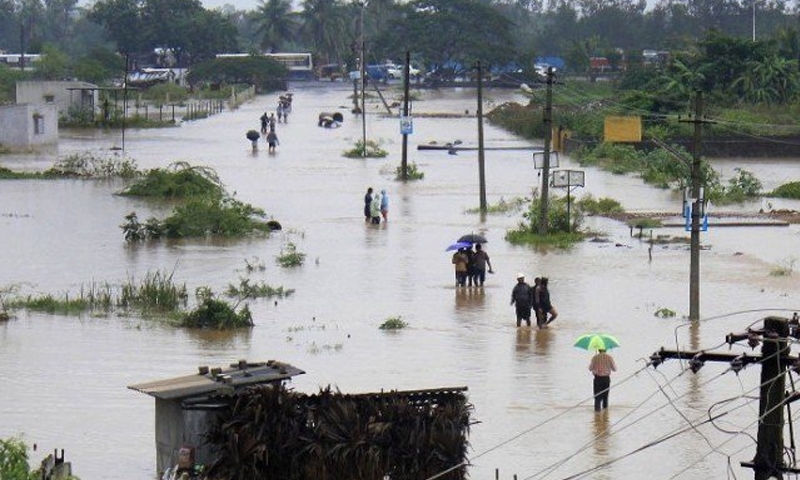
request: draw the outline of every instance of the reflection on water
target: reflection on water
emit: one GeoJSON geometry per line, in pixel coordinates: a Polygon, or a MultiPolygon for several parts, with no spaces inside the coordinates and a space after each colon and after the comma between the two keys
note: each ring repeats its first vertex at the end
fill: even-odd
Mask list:
{"type": "Polygon", "coordinates": [[[594,445],[594,453],[600,462],[607,460],[608,452],[608,440],[609,418],[609,409],[604,409],[598,412],[594,412],[593,417],[593,431],[595,440],[594,445]]]}
{"type": "Polygon", "coordinates": [[[536,349],[536,353],[539,355],[548,356],[550,349],[550,345],[553,338],[555,329],[548,327],[549,328],[536,329],[535,341],[536,349]]]}
{"type": "Polygon", "coordinates": [[[530,327],[523,326],[516,328],[516,351],[518,355],[524,356],[530,353],[531,348],[532,330],[530,327]]]}
{"type": "Polygon", "coordinates": [[[484,305],[486,298],[484,287],[454,287],[455,293],[455,307],[456,311],[466,310],[473,311],[480,308],[484,305]]]}

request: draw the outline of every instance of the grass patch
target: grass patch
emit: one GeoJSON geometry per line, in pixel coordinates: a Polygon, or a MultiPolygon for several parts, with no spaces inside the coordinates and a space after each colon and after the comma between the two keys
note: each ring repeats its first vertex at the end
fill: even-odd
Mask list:
{"type": "Polygon", "coordinates": [[[395,316],[393,317],[389,317],[381,324],[379,328],[383,330],[397,330],[405,328],[409,325],[407,322],[403,320],[401,316],[395,316]]]}
{"type": "Polygon", "coordinates": [[[648,229],[661,228],[662,226],[661,220],[654,218],[642,217],[638,218],[630,219],[627,223],[629,227],[635,228],[640,230],[640,235],[642,230],[648,229]]]}
{"type": "Polygon", "coordinates": [[[128,158],[115,156],[111,157],[101,157],[87,152],[69,155],[59,160],[48,170],[41,172],[16,172],[0,166],[0,179],[10,180],[33,179],[48,179],[81,178],[86,179],[133,178],[139,174],[135,161],[128,158]]]}
{"type": "Polygon", "coordinates": [[[796,259],[792,258],[787,260],[783,262],[778,266],[777,266],[770,271],[770,276],[792,276],[796,262],[796,259]]]}
{"type": "MultiPolygon", "coordinates": [[[[509,200],[505,200],[502,196],[498,202],[499,203],[487,205],[486,214],[506,214],[515,213],[523,209],[530,201],[529,199],[522,197],[515,197],[509,200]]],[[[480,213],[480,207],[468,209],[465,212],[472,214],[480,213]]]]}
{"type": "Polygon", "coordinates": [[[676,316],[677,314],[675,311],[667,308],[662,307],[658,309],[654,312],[654,316],[661,318],[671,318],[676,316]]]}
{"type": "Polygon", "coordinates": [[[385,158],[389,152],[381,148],[377,142],[369,140],[368,139],[365,146],[364,141],[359,140],[352,149],[344,151],[343,156],[350,158],[385,158]]]}
{"type": "Polygon", "coordinates": [[[281,249],[281,253],[276,258],[276,263],[282,267],[286,268],[293,267],[302,266],[306,257],[306,254],[298,251],[296,246],[293,242],[289,242],[281,249]]]}
{"type": "Polygon", "coordinates": [[[224,188],[218,176],[214,170],[208,167],[192,166],[185,162],[176,162],[166,168],[159,168],[148,170],[142,177],[118,194],[125,196],[170,199],[183,199],[209,196],[214,197],[222,197],[224,193],[224,188]]]}
{"type": "Polygon", "coordinates": [[[175,207],[171,215],[162,221],[151,217],[144,223],[140,222],[136,212],[129,213],[120,227],[126,240],[131,243],[164,237],[169,238],[185,238],[210,236],[241,237],[252,234],[267,233],[275,229],[280,229],[280,224],[273,220],[266,220],[267,215],[263,210],[235,199],[227,195],[215,171],[206,167],[193,167],[186,162],[176,162],[167,169],[150,169],[143,178],[120,193],[122,195],[168,199],[182,199],[186,201],[175,207]]]}
{"type": "Polygon", "coordinates": [[[582,211],[588,215],[596,215],[605,216],[624,213],[624,210],[619,202],[615,199],[604,197],[596,198],[590,194],[587,194],[577,201],[576,204],[582,211]]]}
{"type": "Polygon", "coordinates": [[[767,194],[767,196],[772,197],[784,198],[793,199],[800,199],[800,182],[791,182],[781,185],[772,191],[767,194]]]}
{"type": "Polygon", "coordinates": [[[161,221],[154,218],[148,219],[143,225],[134,211],[125,216],[125,223],[120,226],[126,240],[131,243],[150,239],[167,238],[185,238],[210,236],[241,237],[252,234],[267,234],[272,230],[265,220],[267,214],[262,210],[232,198],[191,198],[186,204],[175,208],[172,215],[161,221]]]}
{"type": "MultiPolygon", "coordinates": [[[[407,180],[420,180],[424,178],[424,173],[419,168],[416,163],[412,162],[413,163],[407,164],[407,180]]],[[[398,165],[395,170],[395,179],[401,181],[403,180],[402,175],[402,165],[398,165]]]]}
{"type": "Polygon", "coordinates": [[[113,309],[113,288],[108,284],[100,285],[93,283],[88,287],[82,286],[79,292],[73,296],[68,292],[59,297],[48,294],[6,299],[3,303],[5,309],[23,309],[51,314],[70,315],[78,315],[89,312],[96,314],[108,315],[113,309]]]}
{"type": "Polygon", "coordinates": [[[273,287],[263,282],[259,282],[251,283],[250,279],[241,278],[239,286],[229,284],[225,292],[226,297],[244,299],[253,298],[271,298],[275,297],[282,298],[288,297],[294,293],[295,289],[285,289],[283,286],[273,287]]]}
{"type": "Polygon", "coordinates": [[[174,272],[170,273],[156,271],[147,273],[142,281],[137,283],[133,277],[129,277],[128,281],[122,286],[121,291],[116,303],[118,307],[129,310],[134,309],[143,313],[165,313],[177,311],[187,303],[188,296],[185,284],[178,284],[173,281],[174,272]]]}
{"type": "Polygon", "coordinates": [[[505,239],[513,244],[522,245],[528,245],[536,247],[550,247],[562,249],[567,249],[580,242],[586,238],[586,234],[581,232],[552,232],[545,235],[540,235],[534,231],[518,229],[516,230],[511,230],[506,233],[505,239]]]}
{"type": "Polygon", "coordinates": [[[238,302],[234,305],[216,298],[211,290],[207,286],[197,289],[198,306],[189,312],[182,315],[179,326],[190,328],[232,329],[250,327],[254,325],[251,312],[246,304],[237,312],[238,302]]]}

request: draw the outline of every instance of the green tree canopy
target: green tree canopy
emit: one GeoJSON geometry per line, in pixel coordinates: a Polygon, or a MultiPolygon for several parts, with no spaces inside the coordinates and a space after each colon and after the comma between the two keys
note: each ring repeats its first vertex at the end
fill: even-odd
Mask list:
{"type": "Polygon", "coordinates": [[[202,62],[194,65],[188,75],[188,79],[191,84],[196,84],[206,82],[216,84],[230,84],[243,83],[256,85],[263,90],[276,90],[284,88],[288,72],[283,65],[269,58],[254,55],[242,58],[218,58],[202,62]]]}

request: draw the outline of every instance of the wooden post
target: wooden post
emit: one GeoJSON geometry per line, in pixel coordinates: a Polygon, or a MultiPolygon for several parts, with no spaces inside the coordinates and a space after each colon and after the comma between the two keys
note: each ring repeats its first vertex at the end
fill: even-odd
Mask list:
{"type": "Polygon", "coordinates": [[[554,72],[552,67],[547,67],[546,80],[547,85],[546,94],[546,100],[543,114],[544,142],[541,197],[539,225],[538,230],[539,235],[547,235],[548,231],[549,213],[549,187],[550,165],[550,154],[552,130],[552,91],[554,72]]]}
{"type": "Polygon", "coordinates": [[[484,215],[487,213],[487,201],[486,196],[485,173],[484,138],[483,124],[482,93],[483,72],[481,62],[479,59],[476,64],[478,77],[477,82],[477,99],[478,103],[477,107],[478,129],[478,155],[479,177],[480,212],[484,215]]]}
{"type": "Polygon", "coordinates": [[[759,411],[760,420],[758,426],[756,455],[753,461],[755,474],[755,480],[766,480],[770,478],[782,479],[784,446],[783,436],[784,418],[783,414],[785,389],[785,377],[786,363],[781,361],[781,356],[790,354],[786,339],[789,333],[788,323],[786,319],[778,317],[766,317],[764,321],[764,343],[762,347],[762,362],[759,411]]]}
{"type": "MultiPolygon", "coordinates": [[[[403,111],[402,113],[403,117],[408,117],[409,113],[409,92],[410,58],[410,51],[406,51],[403,76],[404,80],[404,94],[403,111]]],[[[408,181],[408,171],[407,152],[408,134],[403,132],[402,137],[401,175],[401,179],[404,181],[408,181]]]]}

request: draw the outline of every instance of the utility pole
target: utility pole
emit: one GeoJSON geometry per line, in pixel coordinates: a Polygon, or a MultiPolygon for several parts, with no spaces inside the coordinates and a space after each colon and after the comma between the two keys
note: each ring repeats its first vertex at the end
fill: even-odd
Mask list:
{"type": "Polygon", "coordinates": [[[752,348],[762,343],[761,355],[750,355],[746,353],[719,353],[707,351],[678,351],[662,349],[650,356],[650,362],[655,368],[666,359],[688,359],[690,368],[695,374],[706,361],[728,362],[732,370],[737,373],[748,364],[762,364],[756,455],[751,462],[741,462],[742,466],[754,469],[754,480],[783,479],[783,473],[800,473],[794,466],[787,466],[784,462],[784,442],[783,435],[784,421],[783,408],[793,401],[800,400],[800,393],[796,392],[788,395],[785,389],[785,373],[788,367],[798,362],[798,357],[791,355],[787,339],[791,336],[795,338],[800,337],[800,326],[795,316],[791,321],[781,317],[765,317],[763,329],[751,328],[746,333],[728,334],[725,341],[730,345],[747,339],[752,348]]]}
{"type": "Polygon", "coordinates": [[[23,73],[25,70],[25,48],[26,50],[25,41],[25,31],[24,20],[21,20],[20,29],[20,43],[21,47],[20,58],[20,68],[23,73]]]}
{"type": "Polygon", "coordinates": [[[540,209],[540,216],[538,230],[539,235],[546,235],[548,232],[549,198],[550,156],[552,129],[552,90],[554,74],[553,67],[548,67],[546,74],[546,100],[543,114],[544,140],[541,198],[540,209]]]}
{"type": "Polygon", "coordinates": [[[700,282],[700,232],[701,220],[704,214],[705,201],[701,182],[701,165],[702,131],[703,124],[708,122],[702,119],[703,111],[703,98],[701,90],[696,92],[694,118],[684,122],[694,123],[694,131],[692,152],[693,156],[690,169],[692,206],[691,205],[690,266],[689,318],[692,322],[699,320],[700,316],[699,306],[700,300],[699,286],[700,282]]]}
{"type": "Polygon", "coordinates": [[[360,35],[361,61],[360,70],[361,92],[361,105],[362,127],[362,157],[366,157],[367,150],[366,139],[366,128],[365,105],[366,68],[365,47],[364,22],[364,12],[366,5],[366,1],[362,1],[360,4],[360,35]]]}
{"type": "Polygon", "coordinates": [[[479,183],[480,205],[480,211],[483,216],[487,213],[487,207],[485,173],[484,139],[483,124],[482,91],[483,74],[481,61],[479,59],[476,63],[477,75],[478,75],[477,84],[477,96],[478,142],[479,183]]]}
{"type": "MultiPolygon", "coordinates": [[[[404,94],[403,111],[402,113],[403,117],[407,118],[409,114],[409,87],[410,65],[410,51],[406,50],[405,61],[403,74],[404,80],[404,94]]],[[[402,137],[401,177],[404,182],[408,180],[407,146],[408,140],[408,133],[403,132],[402,137]]]]}

